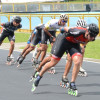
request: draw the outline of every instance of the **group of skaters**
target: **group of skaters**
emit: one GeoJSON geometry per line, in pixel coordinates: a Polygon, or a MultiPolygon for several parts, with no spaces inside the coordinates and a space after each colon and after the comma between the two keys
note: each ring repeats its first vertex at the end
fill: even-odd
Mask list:
{"type": "MultiPolygon", "coordinates": [[[[78,74],[82,76],[87,76],[87,75],[86,71],[82,68],[82,64],[85,50],[86,44],[91,41],[94,41],[99,32],[99,29],[97,25],[93,23],[92,23],[88,25],[87,24],[85,20],[81,19],[78,20],[76,26],[74,27],[69,28],[66,24],[68,20],[68,16],[65,14],[61,14],[59,19],[52,19],[45,24],[40,24],[35,27],[31,34],[26,46],[18,57],[17,60],[18,64],[18,68],[19,66],[24,60],[29,53],[33,50],[34,50],[32,59],[33,65],[36,64],[40,64],[36,68],[32,76],[33,83],[32,87],[32,91],[34,91],[39,84],[40,81],[46,71],[50,71],[49,72],[54,74],[55,72],[55,66],[60,60],[66,51],[67,58],[66,56],[67,59],[65,68],[64,73],[62,76],[62,80],[60,84],[63,88],[64,87],[68,88],[68,94],[70,94],[76,96],[78,95],[78,91],[75,84],[76,79],[78,74]],[[44,57],[46,56],[47,49],[48,47],[47,42],[50,42],[51,46],[51,53],[48,57],[44,57]],[[74,65],[73,66],[71,82],[69,82],[68,77],[67,78],[69,72],[72,65],[72,61],[74,65]],[[60,32],[56,38],[56,32],[58,28],[60,32]],[[38,61],[40,54],[41,54],[40,60],[38,61]],[[40,44],[39,48],[38,46],[37,48],[37,44],[40,44]]],[[[22,27],[21,23],[21,19],[19,16],[15,16],[12,21],[4,24],[2,24],[3,29],[1,34],[0,37],[0,45],[5,38],[6,37],[8,37],[9,40],[11,45],[7,59],[8,62],[11,62],[12,58],[11,57],[12,52],[13,54],[15,40],[14,31],[22,27]]]]}

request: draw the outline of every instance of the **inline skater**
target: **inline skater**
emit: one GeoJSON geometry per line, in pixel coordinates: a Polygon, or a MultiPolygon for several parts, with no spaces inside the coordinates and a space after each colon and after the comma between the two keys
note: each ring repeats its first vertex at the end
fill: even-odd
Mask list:
{"type": "Polygon", "coordinates": [[[28,40],[27,43],[26,47],[25,47],[21,53],[17,58],[17,61],[15,62],[19,62],[20,57],[21,57],[30,46],[31,42],[37,31],[35,27],[31,33],[31,35],[30,35],[28,40]]]}
{"type": "MultiPolygon", "coordinates": [[[[55,39],[56,35],[55,37],[56,29],[59,29],[61,27],[65,27],[68,20],[68,16],[65,14],[61,14],[60,17],[60,19],[53,19],[47,22],[45,25],[42,35],[41,45],[42,51],[40,48],[41,52],[41,57],[40,62],[43,61],[44,58],[46,54],[47,48],[47,40],[49,39],[51,46],[52,47],[54,42],[55,42],[56,37],[55,39]]],[[[53,68],[51,68],[52,72],[50,73],[55,72],[55,69],[53,68]]],[[[36,59],[38,59],[37,57],[36,59]]]]}
{"type": "Polygon", "coordinates": [[[26,47],[22,53],[18,58],[18,66],[16,67],[19,67],[21,63],[22,63],[28,53],[29,54],[33,49],[34,51],[35,46],[41,41],[41,36],[42,30],[44,26],[44,24],[39,24],[41,25],[36,26],[32,33],[32,35],[29,40],[28,42],[28,46],[26,47]],[[31,42],[31,43],[30,44],[30,42],[31,42]]]}
{"type": "Polygon", "coordinates": [[[52,54],[53,54],[50,62],[46,63],[44,67],[42,69],[39,74],[35,79],[35,81],[33,83],[32,91],[34,91],[38,85],[40,81],[40,80],[45,72],[50,68],[56,65],[60,60],[66,50],[68,50],[69,53],[72,58],[72,59],[74,63],[74,65],[72,73],[72,78],[69,86],[68,93],[68,94],[72,94],[72,95],[76,96],[78,95],[78,91],[75,84],[75,81],[77,77],[79,71],[82,58],[81,50],[80,47],[80,43],[86,44],[85,43],[88,41],[89,42],[94,40],[98,34],[99,33],[99,29],[97,25],[93,23],[89,24],[87,28],[78,27],[68,28],[67,27],[61,28],[61,31],[63,34],[58,41],[57,39],[53,46],[52,50],[52,54]]]}
{"type": "MultiPolygon", "coordinates": [[[[69,53],[67,52],[69,51],[66,51],[67,55],[67,58],[66,65],[64,73],[62,77],[62,81],[60,82],[60,86],[66,88],[68,88],[69,82],[67,78],[67,74],[69,71],[72,65],[72,59],[69,53]]],[[[80,44],[82,55],[82,60],[80,65],[80,69],[78,75],[85,76],[87,75],[86,71],[82,68],[83,56],[84,58],[85,47],[87,43],[85,44],[80,44]]],[[[85,20],[81,19],[80,18],[77,22],[76,26],[79,27],[81,27],[86,28],[87,26],[87,24],[85,20]]]]}
{"type": "Polygon", "coordinates": [[[1,32],[0,41],[0,45],[1,45],[3,41],[7,36],[10,42],[10,47],[9,52],[7,58],[7,64],[10,65],[12,61],[11,54],[12,54],[14,49],[15,39],[14,31],[21,28],[23,26],[20,24],[22,19],[21,18],[20,16],[17,16],[13,17],[13,18],[11,22],[3,23],[0,25],[3,27],[1,32]]]}

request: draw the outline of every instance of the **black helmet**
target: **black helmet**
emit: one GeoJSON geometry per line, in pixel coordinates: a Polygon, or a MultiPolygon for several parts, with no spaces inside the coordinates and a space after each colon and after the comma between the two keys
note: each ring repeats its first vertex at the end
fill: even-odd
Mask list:
{"type": "Polygon", "coordinates": [[[15,16],[14,18],[13,16],[13,21],[17,22],[15,23],[20,23],[22,19],[21,18],[20,16],[15,16]]]}
{"type": "Polygon", "coordinates": [[[89,23],[88,30],[91,37],[96,37],[99,33],[99,29],[97,25],[93,23],[91,23],[90,25],[89,23]]]}

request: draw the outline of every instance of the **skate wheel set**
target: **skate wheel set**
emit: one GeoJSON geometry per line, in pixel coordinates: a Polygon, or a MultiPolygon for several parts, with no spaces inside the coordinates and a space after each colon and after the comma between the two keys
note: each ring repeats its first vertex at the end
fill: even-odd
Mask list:
{"type": "Polygon", "coordinates": [[[55,68],[54,67],[50,69],[49,68],[48,73],[53,74],[57,73],[55,72],[55,68]]]}
{"type": "Polygon", "coordinates": [[[29,81],[30,82],[34,81],[34,79],[39,75],[39,71],[38,73],[37,71],[34,77],[32,75],[31,78],[29,81]]]}
{"type": "Polygon", "coordinates": [[[64,88],[68,88],[69,86],[69,82],[67,83],[61,81],[60,84],[61,87],[64,88]]]}
{"type": "Polygon", "coordinates": [[[83,72],[79,71],[78,75],[83,77],[87,77],[87,75],[88,77],[87,72],[83,72]]]}
{"type": "Polygon", "coordinates": [[[34,92],[36,88],[35,84],[34,83],[33,81],[31,92],[34,92]]]}
{"type": "Polygon", "coordinates": [[[68,93],[69,95],[78,96],[78,90],[74,90],[69,88],[68,91],[68,93]]]}
{"type": "Polygon", "coordinates": [[[12,61],[7,61],[6,63],[7,65],[11,65],[14,64],[14,59],[10,60],[12,61]]]}

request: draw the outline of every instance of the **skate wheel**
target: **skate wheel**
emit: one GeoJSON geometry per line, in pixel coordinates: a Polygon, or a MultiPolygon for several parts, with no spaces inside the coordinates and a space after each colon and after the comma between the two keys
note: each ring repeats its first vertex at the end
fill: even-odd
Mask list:
{"type": "Polygon", "coordinates": [[[39,74],[39,72],[36,72],[36,73],[34,77],[36,78],[39,74]]]}
{"type": "Polygon", "coordinates": [[[18,63],[17,68],[20,67],[20,63],[19,65],[18,63]]]}
{"type": "Polygon", "coordinates": [[[62,82],[60,82],[60,86],[62,87],[62,82]]]}
{"type": "Polygon", "coordinates": [[[64,84],[64,88],[66,88],[66,84],[64,84]]]}
{"type": "Polygon", "coordinates": [[[68,90],[69,84],[69,83],[66,83],[66,87],[68,90]]]}
{"type": "Polygon", "coordinates": [[[34,82],[32,86],[31,92],[34,92],[36,88],[36,85],[35,87],[34,82]]]}
{"type": "Polygon", "coordinates": [[[74,96],[78,96],[78,91],[76,89],[74,92],[74,96]]]}
{"type": "Polygon", "coordinates": [[[72,90],[68,89],[68,93],[70,96],[71,92],[71,91],[72,90]]]}
{"type": "Polygon", "coordinates": [[[10,65],[11,65],[11,62],[8,62],[5,64],[10,65]]]}

